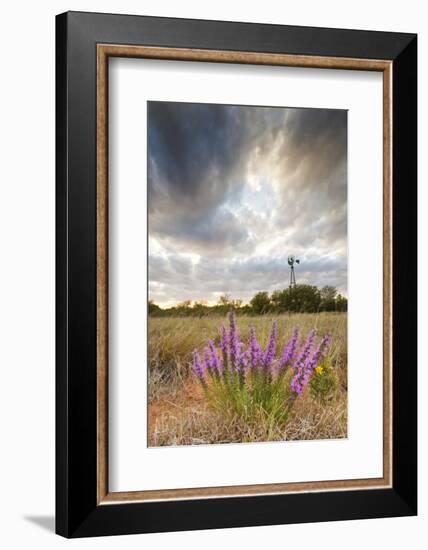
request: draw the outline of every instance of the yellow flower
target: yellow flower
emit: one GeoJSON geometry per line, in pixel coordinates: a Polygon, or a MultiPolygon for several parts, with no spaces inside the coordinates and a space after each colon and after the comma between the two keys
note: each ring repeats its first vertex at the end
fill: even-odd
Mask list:
{"type": "Polygon", "coordinates": [[[317,366],[319,367],[316,367],[315,371],[318,375],[322,375],[324,370],[322,366],[317,366]]]}

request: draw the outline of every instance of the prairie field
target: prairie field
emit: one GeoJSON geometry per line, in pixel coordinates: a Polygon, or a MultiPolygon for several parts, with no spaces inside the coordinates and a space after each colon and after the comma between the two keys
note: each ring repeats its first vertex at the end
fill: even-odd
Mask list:
{"type": "MultiPolygon", "coordinates": [[[[282,350],[292,336],[294,327],[298,327],[303,340],[314,328],[320,337],[329,334],[332,339],[324,358],[325,369],[333,383],[322,386],[324,378],[320,375],[321,384],[314,388],[309,383],[292,405],[285,421],[277,422],[278,415],[257,414],[252,416],[235,414],[226,404],[221,407],[213,407],[202,384],[194,372],[192,354],[194,349],[202,350],[209,339],[218,344],[220,337],[219,328],[227,323],[227,318],[222,316],[188,317],[149,317],[148,346],[149,350],[148,409],[149,446],[159,446],[297,440],[334,439],[347,437],[347,313],[324,312],[315,314],[310,313],[250,316],[241,315],[236,318],[237,329],[243,342],[248,341],[249,330],[253,327],[263,351],[267,347],[273,320],[277,330],[276,350],[282,350]]],[[[289,384],[289,376],[284,383],[289,384]]]]}

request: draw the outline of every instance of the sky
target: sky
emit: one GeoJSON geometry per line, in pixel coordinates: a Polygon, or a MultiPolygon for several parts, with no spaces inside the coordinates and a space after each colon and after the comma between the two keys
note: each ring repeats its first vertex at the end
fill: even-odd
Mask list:
{"type": "Polygon", "coordinates": [[[149,298],[162,307],[168,307],[187,300],[216,303],[223,293],[247,303],[256,292],[287,288],[289,280],[288,256],[294,255],[301,260],[296,267],[296,282],[319,286],[332,285],[347,297],[347,112],[343,110],[310,109],[159,102],[148,102],[148,160],[149,298]]]}

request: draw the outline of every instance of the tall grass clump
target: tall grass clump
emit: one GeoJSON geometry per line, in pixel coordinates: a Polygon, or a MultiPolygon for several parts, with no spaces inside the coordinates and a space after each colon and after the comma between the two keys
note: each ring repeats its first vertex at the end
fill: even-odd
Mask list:
{"type": "Polygon", "coordinates": [[[291,409],[310,381],[326,355],[332,340],[328,333],[318,340],[316,330],[312,330],[304,339],[298,328],[294,329],[290,338],[280,350],[277,349],[278,332],[276,321],[273,321],[265,350],[260,344],[254,326],[250,326],[247,342],[241,340],[233,311],[228,315],[229,327],[221,326],[218,345],[214,340],[210,339],[202,351],[193,350],[193,370],[203,389],[209,404],[224,416],[246,421],[251,426],[262,421],[273,426],[283,425],[287,422],[291,409]]]}

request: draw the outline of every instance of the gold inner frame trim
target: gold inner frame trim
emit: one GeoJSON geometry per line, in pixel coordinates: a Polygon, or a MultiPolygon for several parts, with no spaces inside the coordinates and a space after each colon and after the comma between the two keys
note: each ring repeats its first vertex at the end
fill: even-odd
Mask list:
{"type": "Polygon", "coordinates": [[[287,493],[385,488],[392,486],[392,75],[393,65],[391,61],[330,57],[176,48],[97,44],[97,270],[97,503],[102,506],[112,503],[230,497],[287,493]],[[108,61],[109,57],[127,57],[153,59],[210,62],[351,70],[376,71],[383,73],[383,476],[379,478],[264,484],[234,486],[119,492],[109,492],[108,483],[108,61]]]}

